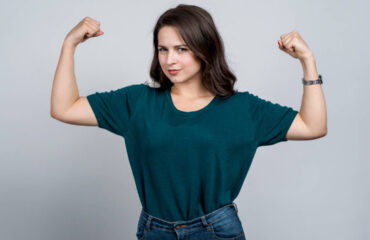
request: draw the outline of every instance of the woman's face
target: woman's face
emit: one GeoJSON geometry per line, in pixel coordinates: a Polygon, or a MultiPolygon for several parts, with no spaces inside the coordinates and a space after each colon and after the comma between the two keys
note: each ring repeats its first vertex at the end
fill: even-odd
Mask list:
{"type": "Polygon", "coordinates": [[[158,35],[158,56],[159,60],[162,70],[165,74],[174,84],[191,80],[192,81],[201,81],[201,64],[192,51],[188,47],[184,41],[176,28],[171,26],[164,26],[159,30],[158,35]],[[174,74],[169,71],[173,69],[180,70],[174,74]]]}

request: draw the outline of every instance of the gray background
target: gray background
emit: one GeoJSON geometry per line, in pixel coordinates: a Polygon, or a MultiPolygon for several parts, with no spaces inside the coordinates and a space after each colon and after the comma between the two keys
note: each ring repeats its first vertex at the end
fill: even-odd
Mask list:
{"type": "Polygon", "coordinates": [[[369,17],[365,16],[370,6],[364,1],[286,1],[183,1],[46,1],[17,1],[2,3],[0,10],[1,39],[0,70],[1,74],[0,103],[1,111],[0,178],[0,240],[62,240],[134,239],[141,207],[122,138],[100,128],[65,124],[50,117],[50,99],[52,83],[64,37],[80,21],[87,16],[99,21],[105,35],[87,40],[76,48],[75,69],[80,95],[85,96],[96,91],[105,91],[149,80],[149,69],[152,56],[152,28],[160,14],[179,3],[197,4],[211,13],[224,41],[228,63],[238,79],[236,88],[241,91],[247,90],[261,97],[299,110],[303,91],[301,80],[303,72],[299,61],[278,49],[277,41],[281,35],[297,29],[314,54],[319,72],[323,77],[323,87],[328,113],[328,135],[319,139],[307,141],[290,141],[258,149],[242,189],[236,201],[247,239],[259,240],[292,239],[364,239],[370,239],[369,179],[369,93],[369,17]]]}

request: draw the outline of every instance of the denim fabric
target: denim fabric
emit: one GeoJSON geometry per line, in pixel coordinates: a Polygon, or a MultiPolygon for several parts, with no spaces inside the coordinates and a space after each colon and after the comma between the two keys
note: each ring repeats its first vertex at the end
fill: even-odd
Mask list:
{"type": "Polygon", "coordinates": [[[242,225],[238,215],[238,210],[235,203],[231,203],[220,208],[206,215],[187,221],[169,222],[152,216],[143,210],[141,211],[136,234],[138,240],[216,240],[246,240],[242,225]]]}

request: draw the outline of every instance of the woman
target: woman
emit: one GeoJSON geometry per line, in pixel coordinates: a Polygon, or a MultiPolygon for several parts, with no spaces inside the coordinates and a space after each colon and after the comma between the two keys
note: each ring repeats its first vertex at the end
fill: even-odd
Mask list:
{"type": "Polygon", "coordinates": [[[320,84],[305,81],[316,80],[318,76],[312,53],[296,31],[281,36],[280,49],[301,61],[304,72],[304,92],[301,111],[262,99],[248,92],[239,92],[233,89],[236,79],[225,61],[223,44],[210,14],[198,6],[181,4],[174,8],[169,9],[160,16],[155,26],[153,34],[154,55],[150,72],[156,88],[143,83],[130,85],[116,90],[91,94],[80,98],[73,72],[73,55],[75,47],[86,39],[102,35],[99,22],[88,17],[82,20],[65,38],[53,85],[51,103],[51,114],[53,118],[72,124],[97,126],[124,137],[128,155],[142,207],[136,235],[138,239],[245,239],[245,235],[234,203],[249,169],[257,147],[294,139],[313,139],[326,135],[326,108],[320,84]]]}

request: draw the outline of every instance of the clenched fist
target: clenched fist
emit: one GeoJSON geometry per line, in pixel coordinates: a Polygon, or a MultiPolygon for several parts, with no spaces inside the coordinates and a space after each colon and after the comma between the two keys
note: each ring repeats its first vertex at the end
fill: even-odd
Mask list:
{"type": "Polygon", "coordinates": [[[71,43],[75,46],[89,38],[99,36],[105,33],[100,30],[100,22],[97,21],[89,17],[86,17],[76,25],[67,35],[65,39],[65,41],[71,43]]]}
{"type": "Polygon", "coordinates": [[[312,57],[313,53],[312,52],[309,48],[308,46],[298,32],[294,30],[294,31],[288,33],[281,36],[281,40],[278,41],[279,47],[279,49],[287,53],[292,56],[292,57],[297,58],[300,60],[304,60],[308,58],[312,57]]]}

